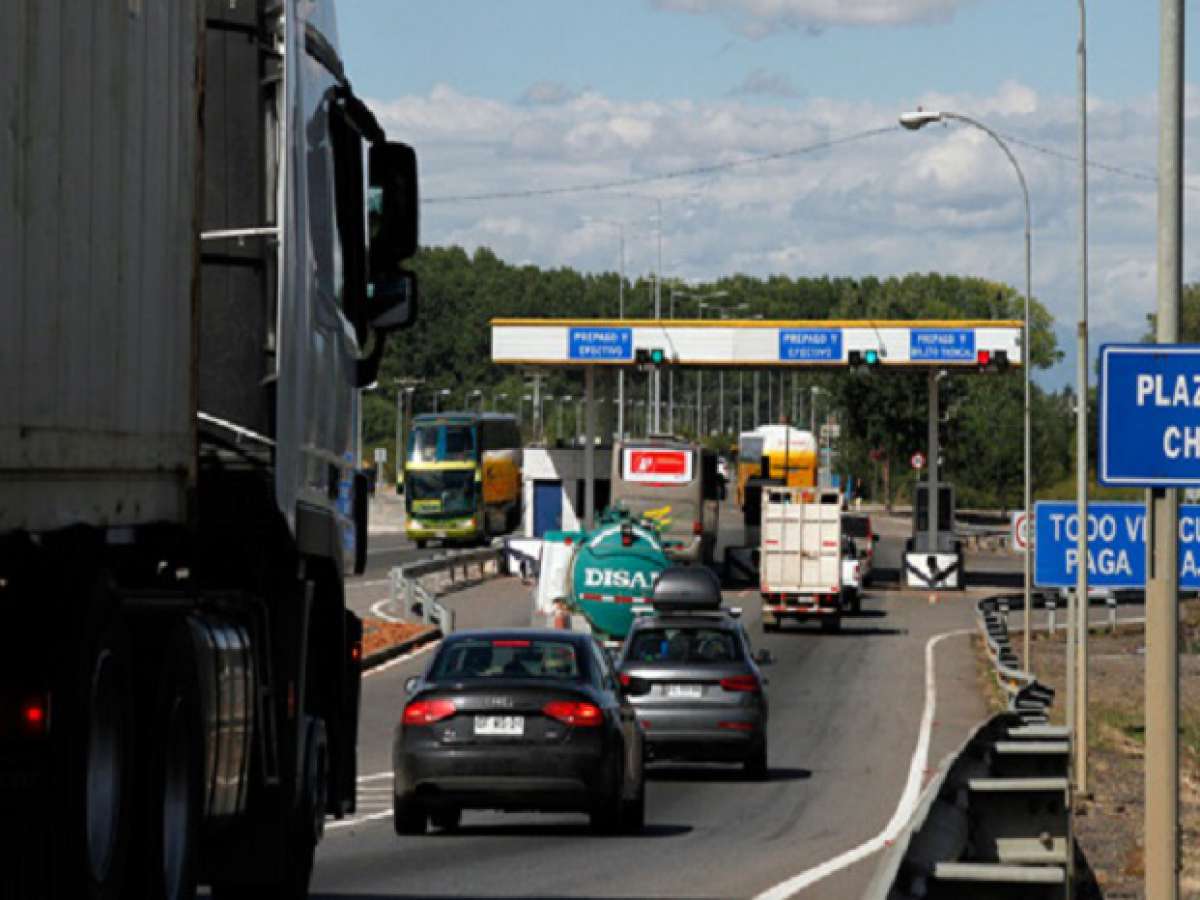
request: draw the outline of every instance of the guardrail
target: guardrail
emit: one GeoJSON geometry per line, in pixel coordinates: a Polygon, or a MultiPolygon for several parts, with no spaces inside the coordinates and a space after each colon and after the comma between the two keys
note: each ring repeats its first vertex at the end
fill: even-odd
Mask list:
{"type": "Polygon", "coordinates": [[[1073,841],[1069,790],[1070,731],[1065,727],[1049,725],[1047,712],[1055,693],[1022,668],[1011,646],[1007,622],[1010,597],[1000,595],[984,599],[977,605],[977,621],[997,684],[1006,695],[1008,709],[979,726],[959,749],[940,763],[913,816],[884,855],[865,896],[869,900],[940,900],[944,898],[1027,898],[1033,900],[1068,898],[1073,870],[1073,841]]]}
{"type": "Polygon", "coordinates": [[[440,602],[437,596],[449,587],[470,582],[481,581],[488,577],[488,567],[492,568],[492,574],[501,574],[501,553],[497,546],[472,550],[447,551],[434,557],[391,568],[389,575],[391,599],[393,604],[407,613],[420,615],[426,624],[436,625],[444,635],[454,631],[454,611],[440,602]],[[432,589],[420,581],[433,576],[443,576],[441,583],[432,589]],[[478,572],[472,579],[472,568],[478,572]]]}

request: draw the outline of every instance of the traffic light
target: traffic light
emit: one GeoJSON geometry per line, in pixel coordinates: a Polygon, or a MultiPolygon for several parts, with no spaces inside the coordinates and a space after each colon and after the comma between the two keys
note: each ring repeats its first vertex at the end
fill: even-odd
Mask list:
{"type": "Polygon", "coordinates": [[[1006,351],[1002,350],[993,351],[985,350],[978,350],[976,361],[980,371],[1005,371],[1008,367],[1008,356],[1006,351]]]}
{"type": "Polygon", "coordinates": [[[666,354],[664,350],[660,348],[638,348],[635,352],[635,363],[641,366],[662,366],[666,361],[666,354]]]}
{"type": "Polygon", "coordinates": [[[864,365],[871,367],[877,366],[880,361],[880,355],[878,351],[874,349],[867,349],[865,350],[850,350],[848,353],[848,362],[850,366],[855,368],[864,365]]]}

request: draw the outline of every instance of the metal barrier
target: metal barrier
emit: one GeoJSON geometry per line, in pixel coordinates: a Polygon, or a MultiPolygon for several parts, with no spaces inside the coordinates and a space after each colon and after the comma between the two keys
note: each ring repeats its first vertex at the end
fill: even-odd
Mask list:
{"type": "Polygon", "coordinates": [[[979,601],[977,620],[996,681],[1008,698],[1008,709],[977,728],[960,749],[943,760],[909,823],[885,852],[866,896],[869,900],[941,900],[945,898],[1064,898],[1070,896],[1070,881],[1073,875],[1073,841],[1069,790],[1070,731],[1065,727],[1048,725],[1047,712],[1055,693],[1022,668],[1011,646],[1007,621],[1010,596],[1000,595],[979,601]]]}
{"type": "Polygon", "coordinates": [[[425,624],[436,625],[444,635],[454,631],[454,611],[440,602],[437,597],[446,587],[483,580],[488,576],[488,567],[492,568],[492,574],[501,574],[501,556],[497,546],[473,550],[447,551],[431,558],[392,568],[389,574],[391,600],[393,605],[407,613],[420,615],[425,624]],[[448,581],[431,590],[420,579],[443,575],[448,581]],[[471,577],[472,568],[477,571],[476,578],[471,577]]]}

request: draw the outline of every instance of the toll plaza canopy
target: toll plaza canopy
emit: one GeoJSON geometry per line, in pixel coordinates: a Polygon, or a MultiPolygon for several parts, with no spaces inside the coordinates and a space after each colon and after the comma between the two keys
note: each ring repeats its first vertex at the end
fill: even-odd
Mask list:
{"type": "Polygon", "coordinates": [[[866,365],[913,368],[981,367],[994,370],[1022,363],[1022,322],[1003,320],[926,320],[918,321],[854,320],[536,319],[497,319],[492,320],[492,356],[494,363],[533,366],[574,366],[658,364],[688,367],[840,367],[866,365]]]}

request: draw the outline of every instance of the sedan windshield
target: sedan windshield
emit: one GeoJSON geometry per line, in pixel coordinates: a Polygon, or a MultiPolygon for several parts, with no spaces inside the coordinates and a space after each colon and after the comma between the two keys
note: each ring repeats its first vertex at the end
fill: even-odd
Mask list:
{"type": "Polygon", "coordinates": [[[639,631],[633,637],[627,660],[631,662],[657,662],[715,664],[737,662],[740,658],[737,637],[729,630],[704,628],[652,628],[639,631]]]}
{"type": "Polygon", "coordinates": [[[472,638],[452,642],[442,648],[432,666],[428,678],[434,682],[460,679],[521,678],[580,681],[583,677],[575,646],[571,643],[549,639],[508,639],[472,638]]]}

